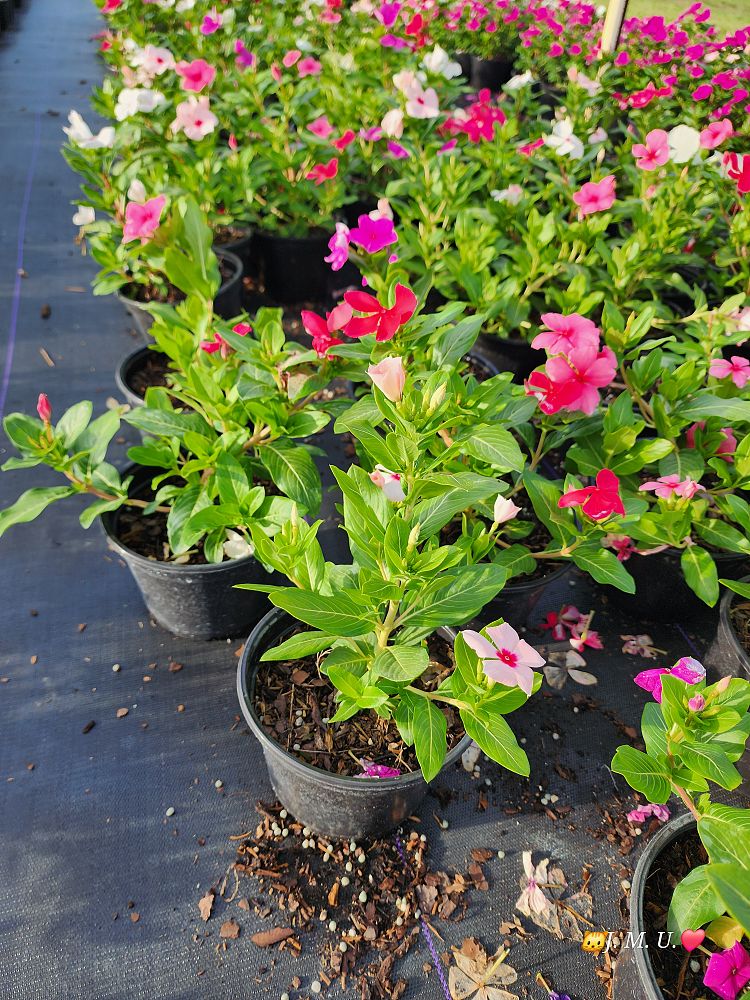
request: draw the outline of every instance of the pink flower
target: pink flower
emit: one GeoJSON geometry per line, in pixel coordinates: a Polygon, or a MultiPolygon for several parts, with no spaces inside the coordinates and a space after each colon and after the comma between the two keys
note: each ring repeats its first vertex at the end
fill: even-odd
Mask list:
{"type": "Polygon", "coordinates": [[[737,388],[743,388],[750,380],[750,360],[741,356],[736,355],[731,357],[730,361],[723,359],[713,359],[710,364],[709,371],[710,376],[720,379],[730,377],[737,388]]]}
{"type": "Polygon", "coordinates": [[[376,764],[368,760],[363,759],[359,761],[363,769],[362,773],[356,776],[362,778],[372,778],[379,779],[399,777],[401,772],[397,769],[384,765],[376,764]]]}
{"type": "Polygon", "coordinates": [[[720,145],[734,134],[733,124],[729,118],[724,119],[710,123],[700,134],[700,144],[702,148],[709,149],[714,149],[720,145]]]}
{"type": "Polygon", "coordinates": [[[692,657],[682,657],[671,669],[663,668],[656,668],[640,672],[633,680],[636,685],[652,694],[654,698],[659,704],[662,700],[662,677],[667,674],[676,677],[689,685],[693,685],[704,680],[706,675],[705,669],[701,663],[692,657]]]}
{"type": "Polygon", "coordinates": [[[662,805],[648,803],[638,807],[627,814],[627,818],[630,823],[639,824],[643,824],[649,816],[653,815],[658,821],[664,823],[669,819],[670,813],[668,808],[662,805]]]}
{"type": "Polygon", "coordinates": [[[722,161],[728,177],[737,182],[737,189],[739,194],[746,194],[750,192],[750,155],[743,155],[732,152],[725,153],[722,161]]]}
{"type": "Polygon", "coordinates": [[[328,137],[334,130],[330,123],[325,115],[322,115],[317,118],[307,126],[308,130],[317,136],[324,139],[328,137]]]}
{"type": "MultiPolygon", "coordinates": [[[[734,461],[733,456],[737,449],[738,442],[731,427],[721,428],[719,432],[721,439],[719,444],[712,453],[721,457],[730,464],[734,461]]],[[[686,432],[685,437],[686,443],[689,448],[697,448],[696,433],[705,430],[706,425],[705,421],[695,422],[686,432]]],[[[701,441],[701,445],[707,442],[701,441]]]]}
{"type": "Polygon", "coordinates": [[[574,348],[566,355],[557,355],[548,359],[545,368],[546,374],[555,386],[555,395],[558,408],[570,411],[579,411],[590,416],[595,410],[599,402],[599,389],[608,386],[614,379],[617,367],[616,359],[610,348],[604,347],[601,351],[597,351],[597,345],[585,343],[574,348]]]}
{"type": "Polygon", "coordinates": [[[404,159],[409,158],[410,154],[406,148],[397,142],[391,140],[387,144],[388,152],[396,159],[404,159]]]}
{"type": "Polygon", "coordinates": [[[410,95],[406,103],[406,113],[411,117],[418,119],[431,119],[437,117],[440,113],[438,96],[434,88],[427,88],[429,89],[410,95]]]}
{"type": "Polygon", "coordinates": [[[476,652],[482,661],[484,673],[492,681],[508,687],[519,687],[528,697],[532,694],[534,678],[534,668],[541,668],[545,663],[543,657],[531,646],[519,637],[518,633],[506,622],[500,625],[488,627],[485,631],[489,639],[474,630],[465,630],[460,633],[468,646],[476,652]]]}
{"type": "Polygon", "coordinates": [[[634,144],[631,151],[636,158],[636,166],[641,169],[651,171],[667,163],[669,159],[669,150],[668,133],[660,128],[651,131],[646,135],[645,144],[634,144]]]}
{"type": "Polygon", "coordinates": [[[223,22],[222,15],[218,13],[215,7],[211,9],[210,13],[204,16],[200,29],[201,34],[208,36],[216,32],[221,26],[223,22]]]}
{"type": "Polygon", "coordinates": [[[144,243],[150,239],[158,228],[162,212],[166,203],[165,195],[159,195],[143,203],[130,201],[126,206],[122,242],[127,243],[137,239],[144,243]]]}
{"type": "Polygon", "coordinates": [[[367,373],[373,383],[390,401],[396,403],[402,399],[406,376],[402,358],[398,356],[388,356],[377,364],[368,366],[367,373]]]}
{"type": "Polygon", "coordinates": [[[692,93],[693,100],[697,102],[705,100],[711,97],[714,88],[709,84],[702,84],[692,93]]]}
{"type": "Polygon", "coordinates": [[[212,84],[216,75],[216,68],[202,59],[196,59],[189,63],[181,62],[176,64],[176,71],[182,78],[182,90],[200,92],[203,88],[212,84]]]}
{"type": "MultiPolygon", "coordinates": [[[[232,349],[227,342],[217,330],[213,335],[213,341],[200,341],[200,348],[206,353],[211,354],[220,352],[223,359],[227,358],[232,349]]],[[[231,329],[239,336],[245,336],[253,330],[249,323],[239,322],[231,329]]]]}
{"type": "Polygon", "coordinates": [[[673,474],[661,477],[656,480],[645,483],[639,487],[639,491],[653,491],[658,498],[669,499],[673,496],[689,499],[693,497],[700,487],[699,483],[689,478],[681,480],[679,474],[673,474]]]}
{"type": "Polygon", "coordinates": [[[348,129],[338,138],[331,143],[337,150],[342,151],[346,149],[351,143],[355,141],[356,135],[354,131],[350,129],[348,129]]]}
{"type": "Polygon", "coordinates": [[[104,14],[113,12],[119,8],[122,4],[123,0],[107,0],[101,9],[104,14]]]}
{"type": "Polygon", "coordinates": [[[319,358],[325,357],[330,347],[344,342],[332,335],[341,330],[351,318],[352,314],[351,308],[345,304],[341,304],[327,314],[325,319],[311,311],[305,310],[301,311],[301,318],[304,329],[312,338],[312,345],[319,358]]]}
{"type": "Polygon", "coordinates": [[[254,68],[256,64],[256,57],[244,44],[241,40],[237,39],[234,46],[236,57],[235,61],[237,66],[243,68],[254,68]]]}
{"type": "Polygon", "coordinates": [[[706,704],[704,696],[699,693],[688,700],[688,708],[693,712],[698,712],[702,711],[706,704]]]}
{"type": "Polygon", "coordinates": [[[300,60],[297,67],[300,78],[303,78],[307,76],[317,76],[321,72],[322,64],[317,60],[312,57],[308,56],[300,60]]]}
{"type": "Polygon", "coordinates": [[[608,175],[598,182],[588,182],[583,185],[580,190],[573,194],[573,200],[579,207],[581,217],[610,209],[615,200],[615,193],[616,181],[614,175],[608,175]]]}
{"type": "Polygon", "coordinates": [[[176,108],[176,116],[171,126],[173,132],[183,131],[186,137],[197,142],[214,131],[218,122],[218,118],[210,109],[210,104],[208,96],[197,98],[193,96],[178,104],[176,108]]]}
{"type": "Polygon", "coordinates": [[[401,2],[383,2],[379,8],[375,10],[375,17],[387,28],[391,28],[395,24],[402,6],[401,2]]]}
{"type": "Polygon", "coordinates": [[[296,64],[300,59],[302,55],[301,51],[295,49],[287,52],[282,59],[282,63],[285,68],[290,68],[296,64]]]}
{"type": "Polygon", "coordinates": [[[331,253],[323,259],[324,261],[331,264],[331,267],[334,272],[341,270],[348,261],[350,240],[349,236],[350,230],[344,223],[338,222],[336,225],[336,231],[328,242],[328,246],[331,253]]]}
{"type": "Polygon", "coordinates": [[[518,148],[519,153],[526,156],[529,156],[537,149],[545,145],[543,136],[542,137],[518,148]]]}
{"type": "Polygon", "coordinates": [[[572,628],[569,641],[572,648],[581,653],[587,647],[597,649],[603,649],[603,645],[599,633],[596,631],[586,629],[572,628]]]}
{"type": "Polygon", "coordinates": [[[45,424],[49,424],[52,413],[51,405],[46,394],[40,393],[38,397],[37,406],[37,412],[40,418],[45,424]]]}
{"type": "Polygon", "coordinates": [[[605,547],[610,548],[615,551],[617,559],[622,562],[627,561],[636,550],[632,540],[630,536],[617,534],[607,534],[601,542],[605,547]]]}
{"type": "Polygon", "coordinates": [[[498,525],[506,523],[516,518],[522,509],[511,500],[499,494],[495,501],[493,511],[493,521],[498,525]]]}
{"type": "Polygon", "coordinates": [[[723,1000],[734,1000],[750,981],[750,956],[739,941],[730,948],[721,953],[716,952],[711,955],[704,977],[704,985],[710,989],[723,1000]]]}
{"type": "Polygon", "coordinates": [[[319,186],[327,180],[335,178],[338,172],[338,159],[334,157],[324,164],[319,164],[314,167],[306,174],[306,178],[310,180],[314,180],[316,186],[319,186]]]}
{"type": "Polygon", "coordinates": [[[378,299],[368,293],[357,291],[345,292],[344,299],[353,309],[365,315],[353,318],[343,330],[348,337],[358,338],[375,332],[378,342],[391,340],[399,329],[413,316],[418,300],[409,288],[399,283],[395,289],[395,305],[389,308],[381,305],[378,299]]]}
{"type": "Polygon", "coordinates": [[[386,498],[392,502],[397,503],[402,501],[407,497],[401,484],[401,475],[393,472],[378,464],[370,475],[371,480],[375,486],[382,490],[386,498]]]}
{"type": "Polygon", "coordinates": [[[531,347],[535,349],[544,349],[550,354],[567,353],[578,347],[591,344],[598,348],[600,332],[599,328],[590,320],[578,314],[567,315],[555,313],[546,313],[541,316],[542,323],[549,329],[537,335],[531,343],[531,347]]]}
{"type": "Polygon", "coordinates": [[[564,494],[558,501],[558,507],[563,508],[574,506],[580,506],[583,513],[595,521],[602,521],[615,514],[624,516],[625,510],[619,492],[619,480],[613,472],[605,468],[596,475],[596,485],[570,491],[564,494]]]}
{"type": "Polygon", "coordinates": [[[392,219],[386,218],[371,219],[369,215],[360,215],[358,221],[358,225],[350,231],[350,241],[360,247],[369,254],[374,254],[388,246],[395,244],[398,240],[392,219]]]}

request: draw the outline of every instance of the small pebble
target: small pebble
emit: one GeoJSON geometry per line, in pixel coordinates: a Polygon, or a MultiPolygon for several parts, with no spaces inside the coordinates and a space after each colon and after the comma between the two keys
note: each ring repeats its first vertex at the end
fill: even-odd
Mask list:
{"type": "Polygon", "coordinates": [[[347,951],[348,946],[347,946],[346,942],[342,941],[339,945],[339,951],[343,953],[347,951]]]}
{"type": "Polygon", "coordinates": [[[223,782],[221,779],[217,779],[214,784],[216,789],[220,789],[223,788],[223,782]]]}
{"type": "Polygon", "coordinates": [[[364,864],[366,860],[366,857],[364,853],[360,853],[357,858],[358,863],[360,864],[364,864]]]}
{"type": "Polygon", "coordinates": [[[297,710],[296,711],[296,717],[302,717],[303,713],[304,712],[300,709],[299,709],[297,710]]]}
{"type": "Polygon", "coordinates": [[[293,746],[293,749],[297,751],[298,751],[301,749],[301,745],[297,743],[296,742],[293,746]]]}
{"type": "Polygon", "coordinates": [[[166,812],[166,816],[169,817],[173,816],[175,813],[175,808],[171,806],[167,808],[166,812]]]}
{"type": "Polygon", "coordinates": [[[319,920],[323,922],[327,920],[327,909],[322,909],[319,915],[319,920]]]}
{"type": "Polygon", "coordinates": [[[420,919],[422,915],[421,910],[417,908],[414,912],[415,919],[420,919]]]}
{"type": "Polygon", "coordinates": [[[499,860],[503,860],[506,856],[504,851],[500,850],[497,852],[497,856],[499,860]]]}
{"type": "Polygon", "coordinates": [[[288,813],[286,809],[282,809],[279,814],[279,817],[283,820],[284,820],[288,817],[288,813]]]}
{"type": "Polygon", "coordinates": [[[337,926],[337,922],[335,920],[331,920],[328,924],[328,930],[332,932],[336,930],[337,926]]]}
{"type": "Polygon", "coordinates": [[[492,782],[491,779],[487,778],[485,778],[485,784],[487,787],[491,787],[492,786],[492,782]]]}
{"type": "Polygon", "coordinates": [[[309,837],[311,832],[310,828],[306,827],[304,827],[302,831],[303,835],[305,838],[309,837]]]}
{"type": "Polygon", "coordinates": [[[558,740],[561,738],[560,737],[559,733],[553,732],[552,735],[553,740],[558,740]]]}
{"type": "Polygon", "coordinates": [[[120,671],[122,666],[118,663],[114,663],[112,667],[112,671],[116,673],[120,671]]]}
{"type": "Polygon", "coordinates": [[[699,972],[701,967],[699,961],[695,959],[690,959],[690,968],[693,973],[699,972]]]}
{"type": "Polygon", "coordinates": [[[579,714],[580,710],[576,705],[574,708],[573,706],[573,711],[575,714],[579,714]]]}
{"type": "Polygon", "coordinates": [[[629,880],[623,879],[621,882],[621,887],[626,891],[630,890],[631,886],[631,884],[629,880]]]}
{"type": "Polygon", "coordinates": [[[303,724],[303,720],[300,718],[296,718],[294,723],[295,727],[301,727],[303,724]]]}
{"type": "Polygon", "coordinates": [[[281,832],[282,837],[286,838],[289,834],[289,830],[287,828],[283,828],[281,832]]]}
{"type": "Polygon", "coordinates": [[[353,870],[353,866],[351,862],[347,862],[345,866],[345,870],[348,872],[352,872],[353,870]]]}
{"type": "Polygon", "coordinates": [[[360,903],[365,903],[367,900],[367,894],[363,889],[359,894],[358,898],[360,903]]]}
{"type": "Polygon", "coordinates": [[[443,830],[447,830],[449,827],[449,822],[445,819],[441,821],[440,825],[443,830]]]}
{"type": "Polygon", "coordinates": [[[341,884],[344,888],[350,884],[350,880],[347,876],[343,876],[341,879],[341,884]]]}
{"type": "Polygon", "coordinates": [[[427,842],[427,838],[425,834],[421,834],[419,838],[422,843],[426,843],[427,842]]]}
{"type": "Polygon", "coordinates": [[[323,856],[323,861],[326,862],[330,861],[331,856],[329,852],[326,851],[323,856]]]}
{"type": "Polygon", "coordinates": [[[402,917],[398,916],[395,921],[396,926],[402,926],[404,921],[402,917]]]}
{"type": "Polygon", "coordinates": [[[559,796],[552,794],[554,795],[550,795],[550,802],[554,804],[558,802],[559,800],[559,796]]]}
{"type": "Polygon", "coordinates": [[[280,1000],[290,1000],[290,996],[289,993],[285,992],[281,994],[280,1000]]]}
{"type": "Polygon", "coordinates": [[[320,994],[322,988],[320,982],[316,980],[311,983],[310,989],[313,994],[320,994]]]}
{"type": "Polygon", "coordinates": [[[519,740],[520,744],[521,744],[525,745],[526,743],[527,742],[525,737],[523,737],[519,740]]]}
{"type": "Polygon", "coordinates": [[[353,840],[352,840],[349,845],[349,849],[351,853],[355,852],[357,848],[357,843],[353,840]]]}

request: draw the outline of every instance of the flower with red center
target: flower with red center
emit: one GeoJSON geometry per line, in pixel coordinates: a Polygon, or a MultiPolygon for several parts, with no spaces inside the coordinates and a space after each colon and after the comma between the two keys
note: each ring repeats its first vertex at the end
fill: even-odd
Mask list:
{"type": "Polygon", "coordinates": [[[176,133],[182,130],[186,137],[197,142],[214,131],[219,119],[210,109],[209,96],[198,97],[190,96],[187,101],[180,102],[176,108],[176,116],[170,127],[176,133]]]}
{"type": "Polygon", "coordinates": [[[196,59],[191,62],[178,62],[175,68],[178,75],[182,77],[181,86],[183,90],[192,91],[197,93],[214,82],[216,74],[216,68],[202,59],[196,59]]]}
{"type": "Polygon", "coordinates": [[[131,201],[126,205],[122,242],[127,243],[138,239],[144,244],[151,238],[159,226],[161,215],[167,200],[164,195],[160,195],[141,203],[131,201]]]}
{"type": "Polygon", "coordinates": [[[699,483],[689,478],[681,480],[679,474],[673,474],[661,477],[656,480],[647,482],[639,487],[639,491],[653,491],[658,498],[669,499],[674,496],[687,499],[692,498],[700,487],[699,483]]]}
{"type": "Polygon", "coordinates": [[[324,358],[331,347],[344,342],[332,335],[340,331],[352,317],[352,308],[343,302],[326,315],[325,319],[312,311],[304,310],[301,313],[302,324],[307,333],[312,337],[312,345],[319,358],[324,358]]]}
{"type": "Polygon", "coordinates": [[[385,217],[374,219],[367,215],[359,215],[357,227],[350,230],[349,237],[351,242],[360,247],[368,254],[374,254],[393,244],[397,243],[398,239],[392,219],[385,217]]]}
{"type": "Polygon", "coordinates": [[[528,697],[532,694],[534,678],[534,670],[543,667],[546,661],[533,647],[519,637],[518,633],[507,622],[497,626],[492,626],[485,629],[487,637],[473,630],[465,630],[460,633],[466,643],[481,658],[484,673],[490,680],[508,687],[519,687],[528,697]]]}
{"type": "Polygon", "coordinates": [[[581,217],[610,209],[615,201],[615,194],[616,180],[614,175],[608,175],[598,182],[586,182],[580,189],[572,195],[573,200],[579,207],[581,217]]]}
{"type": "Polygon", "coordinates": [[[602,521],[615,514],[624,516],[625,510],[619,492],[619,479],[611,470],[604,468],[596,475],[596,485],[569,491],[558,500],[558,507],[563,508],[574,506],[580,506],[583,513],[595,521],[602,521]]]}
{"type": "Polygon", "coordinates": [[[315,182],[316,186],[319,186],[327,180],[335,178],[338,172],[338,159],[334,156],[325,164],[319,164],[314,167],[306,174],[306,178],[315,182]]]}
{"type": "Polygon", "coordinates": [[[570,411],[579,411],[589,416],[595,411],[600,399],[598,390],[609,385],[615,377],[617,366],[615,355],[607,346],[598,352],[596,344],[584,343],[574,348],[566,355],[557,355],[548,359],[544,371],[555,386],[555,391],[558,408],[570,411]]]}
{"type": "Polygon", "coordinates": [[[702,664],[693,657],[681,657],[671,669],[663,668],[650,669],[639,673],[633,680],[636,685],[652,694],[656,702],[661,703],[662,699],[662,679],[664,675],[674,676],[688,684],[693,685],[705,680],[706,672],[702,664]]]}
{"type": "Polygon", "coordinates": [[[346,335],[353,338],[359,338],[372,333],[376,333],[376,340],[380,342],[392,339],[396,333],[414,314],[418,301],[413,292],[407,287],[399,283],[395,289],[395,304],[389,308],[380,304],[377,298],[365,292],[351,291],[345,293],[344,299],[352,308],[363,315],[352,319],[344,329],[346,335]]]}
{"type": "Polygon", "coordinates": [[[633,555],[636,550],[632,540],[630,536],[619,534],[607,534],[601,542],[604,546],[613,550],[616,554],[617,559],[622,562],[626,561],[633,555]]]}
{"type": "Polygon", "coordinates": [[[525,383],[525,394],[536,397],[541,411],[549,415],[559,412],[562,407],[559,397],[559,386],[552,382],[542,369],[534,370],[525,383]]]}
{"type": "Polygon", "coordinates": [[[704,129],[700,132],[700,147],[707,149],[715,149],[725,141],[734,135],[734,129],[730,119],[725,118],[719,121],[712,122],[704,129]]]}
{"type": "Polygon", "coordinates": [[[592,344],[598,348],[600,333],[599,328],[590,320],[578,314],[567,315],[555,313],[546,313],[541,315],[542,323],[549,329],[537,335],[531,343],[532,349],[544,349],[551,355],[569,352],[576,348],[586,344],[592,344]]]}
{"type": "Polygon", "coordinates": [[[716,378],[721,379],[730,377],[734,384],[738,388],[744,388],[750,379],[750,360],[741,356],[735,355],[729,360],[720,358],[711,360],[709,371],[709,375],[716,378]]]}
{"type": "Polygon", "coordinates": [[[298,64],[297,67],[300,78],[303,78],[307,76],[316,76],[320,74],[323,65],[317,60],[312,57],[308,56],[301,59],[298,64]]]}
{"type": "Polygon", "coordinates": [[[636,166],[643,170],[652,171],[667,163],[669,159],[669,140],[668,133],[662,129],[656,129],[649,132],[645,138],[645,144],[634,144],[631,151],[636,159],[636,166]]]}
{"type": "MultiPolygon", "coordinates": [[[[210,354],[220,352],[223,359],[227,358],[232,349],[223,336],[217,330],[213,336],[213,340],[209,341],[201,341],[200,347],[205,353],[210,354]]],[[[232,331],[239,336],[247,336],[252,330],[251,324],[241,322],[232,327],[232,331]]]]}

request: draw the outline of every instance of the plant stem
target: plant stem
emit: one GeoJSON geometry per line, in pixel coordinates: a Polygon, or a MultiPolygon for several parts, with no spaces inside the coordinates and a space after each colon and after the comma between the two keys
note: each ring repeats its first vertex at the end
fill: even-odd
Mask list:
{"type": "Polygon", "coordinates": [[[673,790],[677,793],[696,821],[700,820],[701,816],[691,797],[684,789],[673,783],[673,790]]]}
{"type": "Polygon", "coordinates": [[[459,709],[463,709],[470,710],[470,706],[466,703],[458,700],[443,696],[435,692],[431,692],[408,685],[406,690],[432,701],[438,701],[455,707],[459,709]]]}

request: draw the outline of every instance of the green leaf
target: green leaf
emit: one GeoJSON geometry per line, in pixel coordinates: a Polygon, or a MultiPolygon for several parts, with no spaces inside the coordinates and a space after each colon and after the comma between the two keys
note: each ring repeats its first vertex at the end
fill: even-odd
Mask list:
{"type": "Polygon", "coordinates": [[[344,591],[339,591],[334,597],[288,588],[270,594],[273,603],[304,623],[334,636],[351,637],[364,635],[371,631],[375,623],[374,611],[356,602],[344,591]]]}
{"type": "Polygon", "coordinates": [[[96,500],[81,512],[79,519],[81,526],[85,529],[89,528],[94,521],[105,512],[116,510],[122,505],[123,500],[119,498],[111,501],[103,500],[96,500]]]}
{"type": "Polygon", "coordinates": [[[245,498],[249,493],[251,486],[244,468],[237,458],[228,452],[221,452],[216,460],[215,467],[216,481],[222,503],[231,504],[241,507],[245,498]]]}
{"type": "Polygon", "coordinates": [[[93,408],[91,401],[82,401],[70,407],[60,419],[54,429],[55,436],[62,438],[65,448],[71,450],[78,437],[87,426],[90,420],[93,408]]]}
{"type": "Polygon", "coordinates": [[[683,550],[681,556],[681,565],[687,584],[696,594],[699,598],[712,607],[716,604],[719,594],[718,575],[716,565],[708,551],[697,545],[691,545],[683,550]]]}
{"type": "Polygon", "coordinates": [[[695,420],[705,420],[709,417],[716,416],[730,422],[750,422],[750,401],[738,398],[724,398],[713,395],[710,391],[698,392],[689,400],[681,404],[676,411],[680,418],[686,421],[695,420]]]}
{"type": "Polygon", "coordinates": [[[401,616],[401,624],[411,627],[434,628],[444,625],[454,625],[461,624],[478,614],[486,604],[501,591],[507,579],[507,570],[496,563],[482,566],[460,567],[458,576],[436,592],[428,596],[423,600],[419,599],[401,616]]]}
{"type": "Polygon", "coordinates": [[[750,872],[746,869],[739,869],[733,864],[710,864],[708,868],[708,879],[726,910],[742,927],[745,933],[750,935],[750,872]]]}
{"type": "Polygon", "coordinates": [[[733,863],[745,868],[750,867],[750,810],[718,804],[711,804],[708,812],[702,816],[698,823],[698,832],[711,861],[715,863],[733,863]]]}
{"type": "Polygon", "coordinates": [[[675,888],[669,909],[667,929],[678,937],[684,930],[691,930],[699,928],[723,914],[725,909],[708,875],[709,865],[703,865],[692,870],[675,888]]]}
{"type": "Polygon", "coordinates": [[[613,586],[626,593],[634,594],[636,589],[635,580],[612,552],[598,545],[591,546],[585,545],[575,549],[572,553],[572,558],[578,567],[586,572],[598,583],[613,586]]]}
{"type": "Polygon", "coordinates": [[[524,776],[530,776],[530,765],[526,753],[519,745],[509,725],[501,715],[493,713],[471,713],[462,709],[460,715],[467,733],[479,746],[487,756],[507,769],[524,776]]]}
{"type": "Polygon", "coordinates": [[[724,586],[741,596],[747,599],[750,599],[750,583],[746,583],[722,578],[719,582],[724,586]]]}
{"type": "Polygon", "coordinates": [[[615,772],[623,775],[632,788],[644,794],[649,802],[660,804],[667,803],[671,793],[671,785],[669,779],[669,774],[664,766],[657,763],[644,753],[630,746],[622,746],[617,749],[610,768],[615,772]]]}
{"type": "Polygon", "coordinates": [[[498,472],[502,473],[512,471],[521,472],[524,466],[524,457],[514,437],[509,431],[497,426],[485,425],[471,428],[467,437],[460,442],[463,451],[467,454],[490,465],[498,472]]]}
{"type": "Polygon", "coordinates": [[[400,646],[396,645],[388,648],[377,655],[372,668],[375,675],[400,683],[410,683],[422,674],[427,668],[429,664],[429,654],[423,646],[400,646]]]}
{"type": "Polygon", "coordinates": [[[750,540],[736,528],[716,518],[708,518],[696,522],[695,527],[697,532],[704,541],[717,548],[729,551],[750,555],[750,540]]]}
{"type": "Polygon", "coordinates": [[[569,541],[577,537],[577,532],[574,527],[573,517],[569,509],[562,509],[558,507],[558,502],[561,496],[561,492],[553,483],[539,475],[528,470],[523,473],[522,480],[537,517],[545,524],[555,539],[569,541]]]}
{"type": "Polygon", "coordinates": [[[205,434],[209,429],[205,421],[196,413],[181,413],[176,411],[159,409],[147,406],[141,406],[126,414],[124,418],[130,424],[150,435],[181,438],[186,431],[194,431],[200,434],[205,434]]]}
{"type": "Polygon", "coordinates": [[[193,527],[190,523],[191,518],[200,511],[211,506],[211,500],[205,491],[200,485],[187,487],[179,492],[173,500],[170,512],[167,518],[167,530],[169,546],[174,555],[178,555],[187,551],[198,541],[205,529],[193,527]]]}
{"type": "Polygon", "coordinates": [[[666,735],[668,730],[660,705],[654,702],[649,702],[644,707],[641,722],[641,729],[647,752],[651,758],[666,757],[667,753],[666,735]]]}
{"type": "Polygon", "coordinates": [[[416,696],[414,700],[412,724],[413,728],[415,752],[425,780],[429,782],[438,774],[442,767],[447,749],[446,737],[447,729],[447,721],[442,712],[426,697],[416,696]]]}
{"type": "Polygon", "coordinates": [[[327,633],[318,631],[303,631],[292,636],[277,646],[265,652],[261,657],[261,662],[285,660],[293,660],[316,654],[330,648],[336,639],[327,633]]]}
{"type": "Polygon", "coordinates": [[[3,426],[6,434],[19,451],[24,452],[37,449],[43,433],[43,426],[41,421],[21,413],[10,413],[3,419],[3,426]]]}
{"type": "Polygon", "coordinates": [[[412,519],[413,524],[420,523],[420,538],[424,539],[429,537],[451,521],[454,516],[478,503],[497,495],[500,491],[500,484],[490,477],[477,475],[470,473],[459,473],[454,475],[443,475],[424,481],[423,487],[446,487],[438,496],[423,500],[415,506],[412,519]]]}
{"type": "Polygon", "coordinates": [[[0,538],[8,528],[16,524],[32,521],[52,503],[58,500],[76,493],[74,487],[62,486],[55,487],[37,487],[24,492],[15,503],[0,512],[0,538]]]}
{"type": "Polygon", "coordinates": [[[679,755],[684,765],[691,770],[726,789],[731,790],[741,785],[742,777],[721,748],[709,743],[681,742],[679,748],[679,755]]]}
{"type": "Polygon", "coordinates": [[[275,484],[289,497],[303,507],[308,513],[317,514],[322,500],[322,490],[320,476],[308,451],[303,448],[280,440],[262,446],[261,454],[263,462],[275,484]]]}

